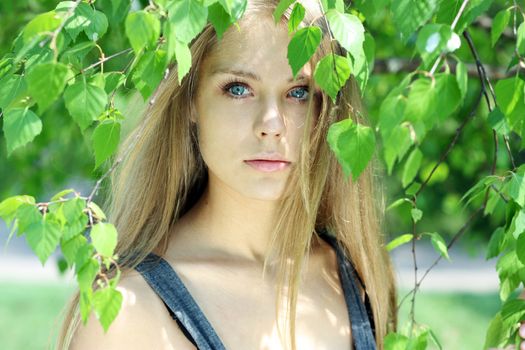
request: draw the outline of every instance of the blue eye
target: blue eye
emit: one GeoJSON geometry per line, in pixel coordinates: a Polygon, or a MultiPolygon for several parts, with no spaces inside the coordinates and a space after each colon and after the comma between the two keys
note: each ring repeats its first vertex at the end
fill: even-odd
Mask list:
{"type": "Polygon", "coordinates": [[[308,95],[308,89],[305,87],[299,87],[296,89],[292,90],[292,91],[290,94],[293,96],[291,97],[297,98],[301,100],[303,100],[307,99],[308,95]]]}
{"type": "Polygon", "coordinates": [[[235,83],[233,83],[225,87],[225,90],[231,94],[235,96],[242,96],[244,95],[243,92],[247,91],[247,87],[241,84],[235,83]]]}

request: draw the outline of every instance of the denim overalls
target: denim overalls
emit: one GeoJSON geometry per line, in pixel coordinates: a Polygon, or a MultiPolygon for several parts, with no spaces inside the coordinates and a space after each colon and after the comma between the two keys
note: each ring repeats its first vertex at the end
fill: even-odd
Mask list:
{"type": "MultiPolygon", "coordinates": [[[[136,268],[143,276],[150,286],[164,302],[170,314],[176,321],[187,338],[200,350],[227,350],[203,313],[177,274],[164,259],[151,252],[136,268]]],[[[361,299],[356,279],[361,282],[351,262],[344,254],[336,239],[324,230],[318,234],[336,250],[339,267],[339,274],[351,323],[354,350],[375,350],[376,346],[374,338],[375,333],[372,314],[367,295],[364,304],[361,299]]]]}

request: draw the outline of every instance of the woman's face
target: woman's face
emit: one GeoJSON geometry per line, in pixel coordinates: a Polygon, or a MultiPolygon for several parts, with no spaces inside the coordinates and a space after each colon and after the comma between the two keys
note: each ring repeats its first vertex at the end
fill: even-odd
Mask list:
{"type": "Polygon", "coordinates": [[[215,49],[209,53],[201,66],[196,104],[200,151],[209,171],[210,185],[225,186],[247,197],[262,200],[276,200],[281,197],[291,167],[298,160],[302,134],[305,125],[309,95],[308,84],[312,71],[307,65],[299,73],[296,80],[292,80],[292,72],[287,60],[288,33],[286,25],[275,25],[272,17],[256,19],[249,24],[241,24],[241,30],[231,27],[215,49]],[[252,160],[267,158],[272,156],[287,162],[248,162],[252,160]]]}

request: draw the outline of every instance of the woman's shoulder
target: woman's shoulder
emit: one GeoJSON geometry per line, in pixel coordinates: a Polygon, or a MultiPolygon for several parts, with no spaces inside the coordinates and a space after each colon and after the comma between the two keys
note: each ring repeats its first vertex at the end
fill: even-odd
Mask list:
{"type": "Polygon", "coordinates": [[[86,325],[80,324],[76,332],[70,347],[71,350],[78,350],[98,348],[110,349],[143,349],[147,348],[160,349],[168,349],[195,350],[194,346],[185,336],[176,323],[171,317],[166,307],[162,301],[150,287],[139,272],[131,270],[122,274],[117,290],[121,292],[123,297],[122,306],[106,334],[93,312],[91,314],[86,325]]]}

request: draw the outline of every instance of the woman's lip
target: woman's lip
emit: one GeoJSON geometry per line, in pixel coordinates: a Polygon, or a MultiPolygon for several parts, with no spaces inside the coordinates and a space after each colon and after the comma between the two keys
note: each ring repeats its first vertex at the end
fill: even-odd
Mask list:
{"type": "Polygon", "coordinates": [[[271,172],[283,170],[289,166],[291,162],[283,161],[261,160],[246,160],[245,162],[249,165],[257,170],[264,172],[271,172]]]}

